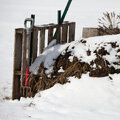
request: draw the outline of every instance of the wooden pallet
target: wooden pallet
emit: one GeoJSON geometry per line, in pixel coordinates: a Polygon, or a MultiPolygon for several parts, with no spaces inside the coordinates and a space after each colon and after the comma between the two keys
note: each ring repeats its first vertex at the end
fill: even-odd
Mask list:
{"type": "MultiPolygon", "coordinates": [[[[13,72],[13,84],[12,97],[13,101],[15,99],[20,99],[20,97],[29,97],[29,93],[31,92],[30,88],[25,86],[26,67],[26,30],[22,28],[18,28],[20,29],[15,29],[15,34],[14,51],[14,55],[13,72]]],[[[32,29],[33,37],[33,41],[32,52],[33,50],[32,57],[32,61],[33,63],[37,56],[37,55],[42,53],[45,47],[45,42],[46,32],[48,32],[47,38],[48,44],[53,40],[54,31],[56,30],[56,37],[57,43],[61,43],[61,44],[73,41],[75,40],[75,22],[63,22],[65,23],[58,25],[60,24],[50,24],[38,26],[36,26],[32,29]],[[39,46],[38,44],[39,42],[39,46]]],[[[29,52],[30,54],[30,49],[29,52]]]]}

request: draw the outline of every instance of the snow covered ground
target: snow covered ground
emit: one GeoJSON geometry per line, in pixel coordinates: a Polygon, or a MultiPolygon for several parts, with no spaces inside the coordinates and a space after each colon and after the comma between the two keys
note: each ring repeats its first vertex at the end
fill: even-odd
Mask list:
{"type": "MultiPolygon", "coordinates": [[[[68,0],[58,0],[60,1],[52,0],[22,0],[18,1],[14,0],[0,0],[0,42],[1,40],[0,47],[0,82],[0,120],[47,120],[56,119],[61,120],[65,119],[72,120],[102,120],[100,119],[107,120],[119,120],[120,118],[120,75],[115,74],[110,76],[114,79],[111,82],[108,77],[102,78],[89,78],[88,75],[83,75],[81,80],[76,79],[78,78],[70,78],[72,84],[67,84],[63,86],[61,85],[57,85],[50,89],[40,93],[35,98],[31,99],[23,99],[19,101],[4,100],[3,98],[11,97],[12,79],[13,50],[14,40],[14,28],[19,27],[23,27],[23,23],[25,18],[30,16],[32,14],[36,14],[36,24],[52,23],[57,21],[57,10],[61,9],[62,12],[68,0]]],[[[73,0],[72,4],[68,13],[65,20],[73,21],[77,21],[76,34],[76,40],[80,39],[83,26],[97,26],[97,22],[98,17],[101,17],[102,13],[106,11],[114,11],[119,13],[119,7],[120,1],[118,0],[73,0]]]]}
{"type": "Polygon", "coordinates": [[[98,78],[91,78],[87,75],[83,75],[81,79],[73,78],[75,77],[71,77],[68,79],[72,82],[70,84],[68,83],[64,85],[61,85],[57,84],[52,88],[41,93],[37,94],[35,98],[27,99],[22,98],[21,101],[11,101],[13,100],[8,101],[0,99],[0,120],[54,120],[52,119],[59,120],[102,120],[119,120],[120,118],[120,82],[119,75],[115,74],[110,76],[114,79],[112,81],[108,78],[110,77],[98,78]]]}

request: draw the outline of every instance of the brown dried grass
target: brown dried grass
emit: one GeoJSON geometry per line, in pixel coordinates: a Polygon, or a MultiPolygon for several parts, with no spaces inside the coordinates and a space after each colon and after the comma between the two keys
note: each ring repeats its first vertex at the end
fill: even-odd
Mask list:
{"type": "Polygon", "coordinates": [[[119,34],[120,32],[120,15],[115,14],[115,12],[109,12],[111,13],[105,12],[107,13],[103,13],[103,17],[98,19],[98,22],[99,26],[98,24],[99,30],[99,35],[106,35],[119,34]]]}

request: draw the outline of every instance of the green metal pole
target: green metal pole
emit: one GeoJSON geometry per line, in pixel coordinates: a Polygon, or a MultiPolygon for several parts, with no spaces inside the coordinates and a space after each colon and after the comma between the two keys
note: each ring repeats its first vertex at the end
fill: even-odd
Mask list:
{"type": "MultiPolygon", "coordinates": [[[[61,19],[61,10],[58,10],[58,17],[57,15],[58,22],[57,20],[58,24],[62,24],[60,23],[61,19]]],[[[53,37],[53,39],[56,39],[56,31],[53,37]]]]}
{"type": "MultiPolygon", "coordinates": [[[[71,4],[72,0],[69,0],[67,4],[63,13],[62,18],[61,15],[61,11],[59,9],[58,14],[58,24],[62,24],[66,15],[71,4]]],[[[56,31],[53,37],[53,39],[56,39],[56,31]]]]}
{"type": "Polygon", "coordinates": [[[58,24],[60,24],[61,18],[61,10],[58,10],[58,24]]]}
{"type": "Polygon", "coordinates": [[[65,17],[71,4],[72,0],[69,0],[64,11],[60,22],[63,23],[65,17]]]}
{"type": "MultiPolygon", "coordinates": [[[[33,32],[31,32],[31,36],[30,45],[30,61],[29,65],[31,65],[33,61],[32,62],[33,49],[33,32]]],[[[34,22],[33,20],[34,23],[33,24],[34,26],[35,20],[35,15],[33,14],[32,13],[31,18],[33,18],[34,22]]],[[[32,23],[31,22],[31,24],[32,24],[32,23]]]]}

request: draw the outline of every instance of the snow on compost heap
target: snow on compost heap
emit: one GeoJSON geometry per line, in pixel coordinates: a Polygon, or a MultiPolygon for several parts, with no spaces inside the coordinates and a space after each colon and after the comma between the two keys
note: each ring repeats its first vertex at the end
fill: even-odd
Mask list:
{"type": "MultiPolygon", "coordinates": [[[[71,52],[71,56],[69,58],[70,61],[72,62],[74,56],[76,56],[79,60],[90,63],[90,62],[96,58],[95,51],[96,50],[98,50],[102,48],[108,52],[109,54],[103,56],[104,58],[104,59],[108,60],[111,64],[115,62],[119,62],[120,60],[118,57],[120,56],[120,35],[105,35],[107,36],[93,37],[89,38],[80,40],[81,41],[76,41],[62,45],[59,44],[52,47],[44,51],[35,61],[32,65],[31,64],[30,70],[33,74],[37,74],[41,63],[44,63],[44,67],[47,69],[46,72],[47,73],[51,72],[52,69],[55,62],[55,59],[61,54],[65,54],[65,51],[68,46],[70,48],[66,51],[69,52],[69,51],[71,52]],[[91,55],[87,55],[87,51],[90,51],[91,53],[91,55]]],[[[116,67],[118,67],[117,65],[116,67]]]]}
{"type": "Polygon", "coordinates": [[[33,96],[40,90],[44,90],[49,88],[53,86],[54,84],[58,83],[63,84],[67,82],[69,82],[68,77],[73,76],[80,78],[83,73],[85,74],[88,72],[90,77],[104,77],[110,75],[108,74],[120,73],[120,35],[106,35],[108,36],[96,37],[92,37],[87,39],[83,39],[78,41],[76,41],[62,45],[59,44],[45,50],[35,61],[30,68],[30,69],[32,76],[30,79],[30,84],[32,88],[34,95],[31,96],[33,96]]]}

